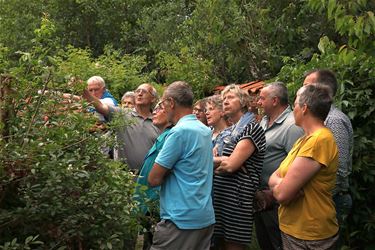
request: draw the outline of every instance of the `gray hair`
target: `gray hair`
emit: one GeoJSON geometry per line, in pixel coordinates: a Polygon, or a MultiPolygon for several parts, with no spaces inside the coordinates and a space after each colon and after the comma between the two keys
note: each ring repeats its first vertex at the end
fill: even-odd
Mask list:
{"type": "Polygon", "coordinates": [[[330,89],[326,86],[321,84],[310,84],[302,87],[297,91],[297,95],[299,99],[298,105],[301,107],[305,104],[314,117],[318,118],[323,121],[325,120],[330,110],[332,102],[332,97],[330,89]]]}
{"type": "Polygon", "coordinates": [[[87,84],[94,83],[94,82],[99,84],[100,86],[104,87],[106,86],[105,83],[104,79],[102,77],[98,76],[94,76],[90,77],[87,81],[87,84]]]}
{"type": "Polygon", "coordinates": [[[266,85],[266,87],[269,91],[269,95],[272,97],[276,97],[278,98],[281,105],[288,105],[288,92],[286,87],[284,83],[282,82],[274,82],[266,85]]]}
{"type": "Polygon", "coordinates": [[[217,94],[218,95],[214,95],[207,98],[207,100],[206,104],[210,104],[221,111],[223,110],[223,100],[221,95],[217,94]]]}
{"type": "Polygon", "coordinates": [[[238,85],[232,84],[227,86],[226,86],[222,92],[221,93],[222,98],[224,101],[224,96],[229,92],[233,93],[234,94],[239,98],[240,102],[243,112],[247,112],[248,108],[250,104],[250,97],[248,93],[240,88],[238,85]]]}
{"type": "Polygon", "coordinates": [[[193,103],[194,95],[192,89],[190,85],[184,81],[175,81],[168,86],[164,93],[164,95],[167,99],[169,97],[173,99],[179,106],[186,107],[192,107],[193,103]]]}
{"type": "Polygon", "coordinates": [[[130,97],[131,98],[134,100],[135,99],[135,95],[134,91],[128,91],[122,96],[121,101],[122,101],[126,98],[130,97]]]}

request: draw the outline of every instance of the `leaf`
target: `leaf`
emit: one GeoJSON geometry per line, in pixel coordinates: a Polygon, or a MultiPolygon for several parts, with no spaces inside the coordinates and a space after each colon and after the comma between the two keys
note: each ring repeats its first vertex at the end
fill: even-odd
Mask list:
{"type": "Polygon", "coordinates": [[[112,249],[112,245],[111,242],[107,242],[107,245],[108,249],[112,249]]]}
{"type": "Polygon", "coordinates": [[[329,0],[328,3],[327,10],[328,20],[332,20],[333,18],[333,13],[336,7],[336,0],[329,0]]]}
{"type": "Polygon", "coordinates": [[[30,236],[25,239],[25,244],[29,244],[33,239],[33,236],[30,236]]]}

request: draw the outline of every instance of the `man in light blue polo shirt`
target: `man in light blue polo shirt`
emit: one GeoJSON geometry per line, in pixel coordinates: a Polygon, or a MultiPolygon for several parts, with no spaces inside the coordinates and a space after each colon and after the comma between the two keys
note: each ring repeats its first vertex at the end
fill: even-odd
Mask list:
{"type": "Polygon", "coordinates": [[[192,113],[193,95],[191,87],[183,81],[177,81],[168,86],[164,94],[161,102],[168,115],[169,120],[175,125],[166,139],[165,143],[157,158],[148,178],[150,186],[156,186],[161,185],[160,198],[160,215],[162,220],[156,226],[152,249],[209,249],[215,221],[211,195],[213,176],[213,160],[212,150],[209,146],[211,142],[211,130],[199,121],[192,113]]]}

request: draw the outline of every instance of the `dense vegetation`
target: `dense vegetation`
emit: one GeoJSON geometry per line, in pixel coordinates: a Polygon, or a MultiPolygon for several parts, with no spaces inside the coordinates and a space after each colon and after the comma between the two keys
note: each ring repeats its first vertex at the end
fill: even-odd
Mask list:
{"type": "Polygon", "coordinates": [[[20,249],[24,247],[47,249],[103,249],[120,248],[131,230],[135,230],[137,216],[133,213],[135,205],[131,198],[133,188],[131,175],[122,164],[108,160],[100,152],[99,147],[105,139],[92,129],[94,118],[80,111],[87,104],[81,103],[66,104],[61,98],[59,91],[80,95],[85,80],[94,74],[103,76],[113,94],[118,98],[127,90],[133,89],[142,82],[152,82],[158,88],[177,79],[183,79],[191,83],[198,98],[210,94],[214,86],[231,83],[241,83],[253,80],[281,80],[287,83],[293,95],[301,84],[304,71],[315,68],[330,68],[336,72],[340,83],[336,104],[350,116],[355,132],[351,192],[354,198],[354,207],[345,230],[345,245],[351,249],[371,249],[375,247],[375,219],[373,186],[375,182],[374,130],[375,30],[375,2],[363,0],[348,1],[336,0],[279,1],[199,0],[192,1],[142,0],[90,0],[44,1],[0,0],[0,71],[1,77],[0,112],[0,249],[20,249]]]}

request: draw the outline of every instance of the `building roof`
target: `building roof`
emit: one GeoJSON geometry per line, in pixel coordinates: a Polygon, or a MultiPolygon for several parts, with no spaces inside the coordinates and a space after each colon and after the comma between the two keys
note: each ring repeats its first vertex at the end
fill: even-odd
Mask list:
{"type": "MultiPolygon", "coordinates": [[[[241,89],[248,90],[246,91],[250,94],[254,94],[258,92],[258,91],[264,87],[265,83],[264,81],[258,80],[256,81],[254,81],[242,84],[239,84],[239,86],[241,89]]],[[[214,92],[218,92],[223,90],[226,86],[225,85],[223,86],[218,86],[214,88],[214,92]]]]}

